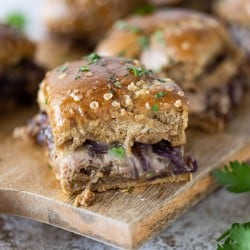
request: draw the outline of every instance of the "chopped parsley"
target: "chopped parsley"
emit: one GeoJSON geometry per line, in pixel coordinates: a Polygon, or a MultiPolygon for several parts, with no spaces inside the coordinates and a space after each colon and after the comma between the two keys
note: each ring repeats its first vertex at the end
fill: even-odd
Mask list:
{"type": "Polygon", "coordinates": [[[230,166],[225,166],[224,169],[218,169],[213,172],[214,175],[219,183],[227,188],[230,192],[239,193],[246,192],[250,192],[250,165],[246,163],[240,163],[237,161],[233,161],[235,162],[230,162],[230,166]]]}
{"type": "Polygon", "coordinates": [[[116,81],[113,83],[115,87],[120,88],[121,88],[121,82],[120,81],[116,81]]]}
{"type": "Polygon", "coordinates": [[[158,92],[155,96],[157,100],[158,99],[163,97],[167,94],[166,93],[161,91],[162,92],[158,92]]]}
{"type": "Polygon", "coordinates": [[[122,31],[126,31],[137,34],[138,33],[141,31],[139,27],[132,25],[124,21],[117,21],[115,24],[115,28],[122,31]]]}
{"type": "Polygon", "coordinates": [[[157,30],[153,35],[157,42],[161,43],[165,43],[164,34],[165,33],[161,30],[157,30]]]}
{"type": "Polygon", "coordinates": [[[132,72],[134,75],[135,76],[140,77],[142,76],[150,73],[151,72],[143,67],[129,66],[128,65],[128,70],[132,72]]]}
{"type": "Polygon", "coordinates": [[[155,10],[155,6],[151,5],[145,5],[143,6],[139,6],[141,7],[137,8],[135,12],[140,15],[147,15],[153,13],[155,10]]]}
{"type": "Polygon", "coordinates": [[[78,75],[76,76],[75,76],[74,80],[76,80],[80,78],[82,78],[78,75]]]}
{"type": "Polygon", "coordinates": [[[88,72],[89,71],[89,67],[87,66],[82,66],[79,68],[79,72],[88,72]]]}
{"type": "Polygon", "coordinates": [[[5,23],[21,31],[24,31],[26,27],[27,23],[27,19],[23,13],[19,12],[13,12],[11,13],[10,13],[6,16],[4,22],[5,20],[5,23]]]}
{"type": "Polygon", "coordinates": [[[62,72],[63,72],[67,71],[68,67],[69,66],[63,65],[61,67],[60,65],[57,69],[57,71],[62,72]]]}
{"type": "Polygon", "coordinates": [[[155,104],[151,107],[151,111],[155,112],[159,111],[159,108],[157,104],[155,104]]]}
{"type": "Polygon", "coordinates": [[[250,249],[250,222],[246,222],[248,223],[241,223],[243,224],[238,223],[234,223],[229,230],[226,231],[222,236],[217,239],[218,242],[225,240],[224,243],[221,243],[217,245],[217,250],[245,250],[250,249]]]}
{"type": "Polygon", "coordinates": [[[150,41],[148,37],[146,36],[141,36],[138,40],[138,42],[141,48],[144,49],[148,47],[149,47],[150,41]]]}
{"type": "Polygon", "coordinates": [[[126,152],[123,146],[119,145],[117,145],[113,146],[112,148],[110,148],[109,152],[113,155],[119,158],[123,159],[125,158],[126,152]]]}
{"type": "Polygon", "coordinates": [[[101,58],[101,56],[99,56],[99,55],[95,53],[91,53],[87,58],[88,58],[88,63],[90,64],[94,64],[98,62],[101,58]]]}

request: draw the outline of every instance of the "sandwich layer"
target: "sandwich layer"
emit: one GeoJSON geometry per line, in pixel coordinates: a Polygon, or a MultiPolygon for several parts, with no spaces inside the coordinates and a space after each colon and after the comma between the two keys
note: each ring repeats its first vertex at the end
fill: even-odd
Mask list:
{"type": "MultiPolygon", "coordinates": [[[[163,77],[167,75],[179,84],[184,90],[190,102],[190,125],[195,124],[207,131],[217,131],[223,129],[226,119],[224,118],[230,116],[234,101],[230,91],[232,83],[237,78],[244,78],[241,68],[244,62],[244,57],[241,51],[233,41],[224,26],[218,21],[210,16],[193,11],[180,9],[162,10],[146,16],[133,16],[117,23],[110,32],[108,36],[99,44],[96,50],[99,53],[105,55],[123,54],[133,58],[140,58],[147,68],[155,70],[163,77]]],[[[244,92],[242,83],[237,84],[233,84],[237,95],[244,92]]]]}
{"type": "Polygon", "coordinates": [[[101,58],[93,53],[90,57],[70,64],[66,64],[48,73],[45,78],[41,86],[39,93],[39,100],[40,108],[48,114],[54,137],[55,143],[55,147],[61,150],[66,149],[75,149],[81,145],[87,140],[94,141],[99,141],[109,143],[122,143],[128,153],[134,142],[148,143],[152,144],[160,141],[163,139],[168,141],[174,146],[179,146],[185,144],[185,128],[187,127],[188,113],[187,99],[181,89],[169,79],[158,79],[152,72],[147,70],[139,62],[135,61],[117,58],[101,58]],[[95,62],[91,61],[91,57],[95,57],[95,62]]]}

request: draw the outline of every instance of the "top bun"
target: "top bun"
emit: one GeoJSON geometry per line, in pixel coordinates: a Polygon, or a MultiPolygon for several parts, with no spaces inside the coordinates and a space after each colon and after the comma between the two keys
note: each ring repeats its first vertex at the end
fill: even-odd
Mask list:
{"type": "Polygon", "coordinates": [[[8,66],[10,65],[14,65],[20,61],[25,58],[27,59],[33,57],[35,51],[35,47],[33,43],[23,34],[14,28],[11,27],[3,24],[0,24],[0,49],[1,47],[0,54],[0,67],[8,66]]]}
{"type": "Polygon", "coordinates": [[[106,56],[124,55],[124,56],[141,59],[147,68],[152,69],[158,72],[163,76],[167,76],[173,79],[185,89],[192,85],[192,87],[207,88],[216,87],[216,85],[222,85],[228,81],[238,70],[239,65],[242,61],[242,54],[232,40],[224,26],[218,21],[208,15],[189,10],[179,9],[174,9],[170,10],[162,10],[146,16],[133,16],[116,23],[108,35],[96,48],[97,53],[106,56]]]}
{"type": "Polygon", "coordinates": [[[96,54],[92,54],[82,60],[65,64],[48,73],[41,85],[39,93],[39,100],[40,108],[48,113],[57,149],[58,148],[76,148],[82,144],[86,139],[91,140],[109,143],[116,142],[123,143],[128,152],[135,141],[145,143],[156,143],[163,139],[167,140],[174,146],[185,144],[185,133],[184,131],[187,126],[188,110],[187,100],[182,91],[174,82],[169,79],[159,79],[152,72],[147,70],[138,61],[119,58],[100,57],[96,54]]]}

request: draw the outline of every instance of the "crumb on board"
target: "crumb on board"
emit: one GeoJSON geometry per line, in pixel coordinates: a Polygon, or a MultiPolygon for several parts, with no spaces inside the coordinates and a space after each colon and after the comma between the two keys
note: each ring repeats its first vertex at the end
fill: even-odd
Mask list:
{"type": "Polygon", "coordinates": [[[90,204],[94,201],[95,197],[95,193],[89,190],[90,189],[85,189],[81,194],[77,195],[76,199],[75,200],[74,205],[78,207],[81,206],[88,207],[86,206],[92,205],[90,204]]]}

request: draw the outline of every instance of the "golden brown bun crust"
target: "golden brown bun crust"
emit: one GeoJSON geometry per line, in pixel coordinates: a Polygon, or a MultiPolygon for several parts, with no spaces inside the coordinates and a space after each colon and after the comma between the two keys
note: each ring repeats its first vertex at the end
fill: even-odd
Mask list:
{"type": "Polygon", "coordinates": [[[134,10],[143,0],[108,0],[102,1],[84,0],[86,1],[78,0],[48,0],[45,9],[44,13],[45,17],[45,21],[50,32],[62,34],[69,35],[73,37],[95,42],[99,39],[112,24],[115,21],[119,19],[124,17],[134,10]]]}
{"type": "Polygon", "coordinates": [[[140,58],[147,68],[150,68],[160,72],[163,76],[167,75],[173,79],[184,88],[189,84],[193,84],[199,78],[200,85],[209,87],[227,82],[230,77],[235,74],[242,59],[242,55],[233,42],[224,26],[218,21],[208,15],[189,10],[179,9],[174,9],[170,10],[162,10],[146,16],[133,16],[126,19],[121,29],[121,23],[116,24],[105,39],[96,48],[97,53],[107,56],[114,56],[120,54],[134,58],[140,58]],[[205,76],[210,80],[203,83],[200,76],[205,72],[207,66],[222,54],[225,55],[225,59],[221,65],[217,67],[219,71],[205,76]],[[140,39],[147,37],[149,46],[140,46],[140,39]]]}
{"type": "Polygon", "coordinates": [[[116,142],[124,143],[128,152],[134,141],[146,143],[155,143],[163,139],[169,140],[173,146],[185,144],[185,129],[187,125],[188,108],[187,104],[187,100],[180,88],[169,79],[160,80],[150,72],[148,72],[139,77],[134,75],[130,67],[134,67],[138,68],[143,67],[138,61],[133,61],[126,59],[104,57],[94,64],[89,64],[87,59],[70,63],[52,71],[47,74],[41,86],[39,94],[39,100],[40,108],[48,112],[56,144],[58,148],[69,147],[77,147],[83,143],[86,139],[107,142],[107,143],[116,142]],[[87,72],[78,72],[83,67],[88,67],[87,72]]]}
{"type": "Polygon", "coordinates": [[[32,58],[34,54],[35,50],[35,48],[34,44],[30,41],[22,34],[15,29],[6,25],[2,24],[0,24],[0,49],[1,47],[0,54],[0,64],[2,67],[6,65],[13,65],[19,62],[21,59],[26,58],[32,58]]]}
{"type": "Polygon", "coordinates": [[[234,23],[245,26],[250,27],[250,0],[218,0],[214,6],[214,9],[215,13],[223,19],[227,21],[227,22],[234,23]]]}

